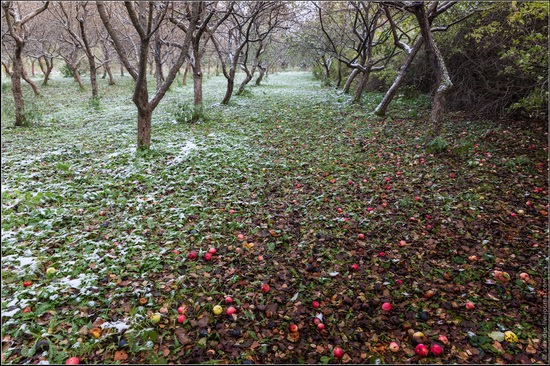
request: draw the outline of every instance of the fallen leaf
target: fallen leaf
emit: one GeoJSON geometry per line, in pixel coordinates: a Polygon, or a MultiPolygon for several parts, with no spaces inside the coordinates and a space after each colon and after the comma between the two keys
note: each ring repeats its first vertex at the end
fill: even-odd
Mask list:
{"type": "Polygon", "coordinates": [[[119,351],[116,351],[114,357],[114,361],[123,361],[129,358],[126,352],[122,350],[119,351]]]}

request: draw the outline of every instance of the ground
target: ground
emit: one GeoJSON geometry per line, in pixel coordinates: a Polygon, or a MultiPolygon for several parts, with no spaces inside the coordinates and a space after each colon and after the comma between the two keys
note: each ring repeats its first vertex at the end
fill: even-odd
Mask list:
{"type": "Polygon", "coordinates": [[[70,79],[55,78],[38,99],[27,94],[27,115],[36,123],[26,128],[14,128],[9,86],[4,79],[2,90],[2,363],[63,363],[74,355],[83,363],[543,363],[548,362],[548,217],[548,132],[545,124],[479,121],[457,114],[448,115],[441,137],[432,142],[426,120],[427,97],[397,98],[385,120],[370,113],[382,95],[368,93],[360,106],[349,103],[350,97],[317,81],[306,71],[271,74],[264,84],[234,98],[228,107],[219,104],[224,92],[224,77],[209,77],[205,85],[205,117],[197,124],[188,124],[192,87],[174,84],[154,115],[151,151],[136,151],[136,112],[131,100],[131,81],[120,77],[110,88],[103,79],[100,102],[89,102],[89,90],[80,91],[70,79]],[[442,344],[444,353],[423,358],[415,354],[413,332],[424,332],[424,345],[442,344]],[[213,314],[215,304],[227,310],[226,296],[232,297],[236,315],[213,314]],[[344,350],[342,359],[332,356],[335,346],[344,350]],[[203,257],[209,248],[217,249],[209,261],[203,257]],[[400,351],[390,352],[389,343],[398,342],[400,351]],[[186,318],[182,324],[177,321],[180,306],[186,318]],[[519,341],[503,336],[511,330],[519,341]],[[290,324],[297,324],[298,333],[290,333],[290,324]],[[188,259],[190,251],[197,251],[197,259],[188,259]],[[153,314],[160,313],[160,322],[153,322],[153,314]],[[387,301],[390,311],[381,308],[387,301]]]}

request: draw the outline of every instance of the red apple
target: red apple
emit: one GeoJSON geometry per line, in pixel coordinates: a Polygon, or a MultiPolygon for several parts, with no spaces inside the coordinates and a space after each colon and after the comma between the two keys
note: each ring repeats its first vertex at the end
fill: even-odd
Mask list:
{"type": "Polygon", "coordinates": [[[400,240],[399,245],[401,247],[406,246],[407,244],[405,240],[400,240]]]}
{"type": "Polygon", "coordinates": [[[211,247],[208,251],[208,253],[212,254],[212,255],[216,253],[217,250],[216,249],[212,247],[212,249],[211,247]]]}
{"type": "Polygon", "coordinates": [[[105,216],[106,214],[106,212],[104,211],[100,211],[99,214],[101,216],[105,216]]]}
{"type": "Polygon", "coordinates": [[[29,306],[25,307],[22,311],[22,313],[27,313],[31,312],[31,308],[29,306]]]}
{"type": "Polygon", "coordinates": [[[231,214],[235,213],[236,211],[232,209],[230,209],[229,212],[231,214]]]}
{"type": "Polygon", "coordinates": [[[338,207],[337,210],[339,213],[343,212],[342,208],[338,207]]]}
{"type": "Polygon", "coordinates": [[[298,326],[295,324],[291,324],[289,327],[289,329],[291,333],[295,333],[298,332],[298,326]]]}
{"type": "Polygon", "coordinates": [[[230,316],[236,313],[237,312],[235,307],[231,306],[227,308],[226,313],[226,314],[230,316]]]}
{"type": "Polygon", "coordinates": [[[359,269],[359,265],[356,263],[354,263],[351,267],[352,271],[358,271],[359,269]]]}
{"type": "Polygon", "coordinates": [[[319,323],[318,325],[317,323],[317,327],[319,330],[323,330],[325,329],[325,325],[323,323],[319,323]]]}
{"type": "Polygon", "coordinates": [[[392,305],[388,302],[386,302],[382,304],[382,310],[388,312],[392,310],[392,305]]]}
{"type": "Polygon", "coordinates": [[[333,349],[333,353],[334,357],[339,358],[341,358],[343,355],[343,351],[340,347],[336,347],[333,349]]]}
{"type": "Polygon", "coordinates": [[[467,310],[471,310],[475,309],[475,304],[472,302],[467,302],[465,305],[465,306],[467,310]]]}
{"type": "Polygon", "coordinates": [[[372,212],[374,209],[372,207],[368,207],[367,210],[368,212],[372,212]]]}
{"type": "Polygon", "coordinates": [[[23,282],[23,285],[25,288],[30,286],[32,285],[32,281],[28,280],[27,280],[23,282]]]}
{"type": "Polygon", "coordinates": [[[206,253],[204,254],[204,258],[206,261],[210,261],[212,257],[212,254],[210,253],[206,253]]]}
{"type": "Polygon", "coordinates": [[[180,251],[176,249],[175,248],[172,252],[176,254],[180,254],[180,251]]]}
{"type": "Polygon", "coordinates": [[[360,233],[359,235],[358,233],[358,238],[359,240],[363,240],[365,237],[366,236],[362,233],[360,233]]]}
{"type": "Polygon", "coordinates": [[[321,322],[321,321],[318,317],[314,317],[313,320],[314,323],[317,327],[321,322]]]}
{"type": "Polygon", "coordinates": [[[441,346],[437,344],[433,344],[430,349],[431,353],[435,355],[436,356],[440,356],[442,354],[443,350],[441,346]]]}
{"type": "Polygon", "coordinates": [[[197,252],[193,250],[194,251],[190,251],[188,255],[188,259],[193,260],[197,258],[197,252]]]}
{"type": "Polygon", "coordinates": [[[353,185],[353,181],[349,180],[348,183],[349,185],[353,185]]]}
{"type": "Polygon", "coordinates": [[[418,196],[416,196],[414,197],[415,201],[419,201],[422,199],[418,196]]]}
{"type": "Polygon", "coordinates": [[[448,338],[444,335],[439,335],[438,340],[444,344],[444,345],[448,345],[449,343],[449,342],[448,338]]]}
{"type": "Polygon", "coordinates": [[[530,278],[529,274],[528,274],[524,272],[523,273],[519,273],[521,274],[519,275],[521,280],[526,281],[530,278]]]}
{"type": "Polygon", "coordinates": [[[185,310],[185,307],[181,306],[180,305],[177,310],[179,314],[184,314],[185,310]]]}
{"type": "Polygon", "coordinates": [[[77,357],[71,357],[68,359],[67,360],[65,364],[70,365],[74,364],[75,365],[79,364],[79,358],[77,357]]]}
{"type": "Polygon", "coordinates": [[[179,323],[183,323],[186,319],[186,316],[182,314],[183,315],[179,315],[177,319],[177,320],[179,323]]]}
{"type": "Polygon", "coordinates": [[[380,253],[379,251],[379,255],[380,257],[384,257],[386,255],[385,252],[381,251],[380,253]]]}
{"type": "Polygon", "coordinates": [[[228,305],[229,304],[233,303],[233,300],[231,296],[227,296],[225,297],[225,301],[228,305]]]}
{"type": "Polygon", "coordinates": [[[415,353],[420,356],[423,357],[427,357],[429,353],[428,347],[421,343],[415,347],[415,353]]]}
{"type": "Polygon", "coordinates": [[[270,288],[270,286],[268,284],[264,283],[262,283],[261,288],[261,290],[265,293],[269,292],[270,288]]]}
{"type": "Polygon", "coordinates": [[[237,239],[241,241],[245,239],[245,236],[242,234],[238,234],[237,237],[237,239]]]}
{"type": "Polygon", "coordinates": [[[259,255],[258,258],[259,261],[263,261],[264,259],[265,258],[261,255],[259,255]]]}
{"type": "Polygon", "coordinates": [[[313,300],[312,305],[314,308],[319,308],[320,305],[318,301],[314,301],[313,300]]]}

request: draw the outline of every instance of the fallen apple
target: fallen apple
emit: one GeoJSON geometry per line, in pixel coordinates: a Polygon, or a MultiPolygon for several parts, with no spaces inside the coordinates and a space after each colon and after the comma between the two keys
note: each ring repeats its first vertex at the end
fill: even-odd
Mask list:
{"type": "Polygon", "coordinates": [[[475,304],[472,302],[466,302],[465,306],[467,310],[471,310],[475,309],[475,304]]]}
{"type": "Polygon", "coordinates": [[[96,328],[92,328],[89,333],[91,336],[97,339],[101,337],[102,331],[100,328],[94,327],[96,328]]]}
{"type": "Polygon", "coordinates": [[[442,354],[443,350],[441,346],[437,344],[433,344],[430,349],[430,352],[436,356],[440,356],[442,354]]]}
{"type": "Polygon", "coordinates": [[[155,323],[155,324],[160,322],[161,318],[161,314],[157,312],[158,313],[155,313],[150,316],[150,320],[154,323],[155,323]]]}
{"type": "Polygon", "coordinates": [[[25,307],[22,311],[22,313],[27,313],[31,312],[31,308],[32,307],[29,306],[25,307]]]}
{"type": "Polygon", "coordinates": [[[317,323],[317,327],[319,330],[323,330],[325,329],[325,325],[323,323],[319,323],[318,325],[317,323]]]}
{"type": "Polygon", "coordinates": [[[219,315],[223,312],[223,308],[219,305],[215,305],[213,308],[213,312],[215,315],[219,315]]]}
{"type": "Polygon", "coordinates": [[[415,347],[415,353],[420,356],[423,357],[427,357],[429,353],[428,347],[421,343],[415,347]]]}
{"type": "Polygon", "coordinates": [[[234,303],[233,302],[233,300],[231,296],[226,296],[225,299],[225,303],[230,304],[234,303]]]}
{"type": "Polygon", "coordinates": [[[67,360],[65,364],[70,365],[75,365],[79,364],[79,358],[77,357],[71,357],[68,359],[67,360]]]}
{"type": "Polygon", "coordinates": [[[399,245],[401,247],[406,246],[407,244],[405,240],[400,240],[399,245]]]}
{"type": "Polygon", "coordinates": [[[392,352],[398,352],[400,348],[398,343],[394,342],[391,342],[389,346],[389,350],[392,352]]]}
{"type": "Polygon", "coordinates": [[[101,216],[105,216],[106,214],[106,212],[104,211],[100,211],[99,214],[101,216]]]}
{"type": "Polygon", "coordinates": [[[25,288],[30,286],[32,285],[32,281],[28,280],[27,280],[23,282],[23,285],[25,288]]]}
{"type": "Polygon", "coordinates": [[[179,306],[177,310],[179,314],[184,314],[186,309],[184,306],[179,306]]]}
{"type": "Polygon", "coordinates": [[[361,240],[362,240],[366,237],[365,236],[363,233],[359,233],[358,235],[358,239],[361,240]]]}
{"type": "Polygon", "coordinates": [[[179,323],[183,323],[186,319],[185,315],[181,314],[183,315],[179,315],[177,319],[177,320],[179,323]]]}
{"type": "Polygon", "coordinates": [[[263,261],[264,259],[265,258],[261,255],[259,255],[258,258],[259,261],[263,261]]]}
{"type": "Polygon", "coordinates": [[[293,333],[299,332],[298,331],[298,326],[295,324],[291,324],[289,327],[289,331],[293,333]]]}
{"type": "Polygon", "coordinates": [[[523,273],[519,273],[521,274],[519,275],[521,280],[524,281],[530,280],[528,279],[530,278],[529,274],[525,273],[524,271],[523,273]]]}
{"type": "Polygon", "coordinates": [[[269,292],[270,288],[270,286],[268,284],[264,283],[262,283],[261,288],[261,290],[265,293],[269,292]]]}
{"type": "Polygon", "coordinates": [[[188,255],[188,259],[193,260],[197,258],[197,252],[193,250],[191,251],[190,251],[188,255]]]}
{"type": "Polygon", "coordinates": [[[176,249],[172,250],[172,252],[176,254],[180,254],[180,251],[176,249]]]}
{"type": "Polygon", "coordinates": [[[341,358],[343,355],[343,351],[340,347],[336,347],[333,349],[333,353],[334,357],[339,358],[341,358]]]}
{"type": "Polygon", "coordinates": [[[386,302],[382,304],[382,310],[388,312],[392,310],[392,305],[388,302],[386,302]]]}
{"type": "Polygon", "coordinates": [[[208,252],[204,254],[204,258],[206,261],[210,261],[212,258],[212,254],[208,252]]]}
{"type": "Polygon", "coordinates": [[[216,253],[217,251],[216,249],[212,247],[212,249],[211,247],[208,251],[208,253],[212,254],[212,255],[216,253]]]}
{"type": "Polygon", "coordinates": [[[245,236],[242,234],[238,234],[237,237],[237,239],[241,241],[245,239],[245,236]]]}
{"type": "Polygon", "coordinates": [[[358,271],[359,269],[359,265],[356,263],[354,263],[351,267],[352,271],[358,271]]]}
{"type": "Polygon", "coordinates": [[[46,273],[47,275],[52,276],[55,274],[56,270],[56,269],[52,267],[48,267],[50,268],[47,268],[46,273]]]}
{"type": "Polygon", "coordinates": [[[432,298],[435,294],[435,290],[429,289],[431,290],[426,291],[425,296],[426,299],[428,299],[432,298]]]}
{"type": "Polygon", "coordinates": [[[438,338],[438,340],[444,344],[444,345],[448,345],[449,343],[449,342],[448,338],[444,335],[439,335],[438,338]]]}
{"type": "Polygon", "coordinates": [[[313,300],[312,305],[314,308],[319,308],[320,304],[318,301],[314,301],[313,300]]]}
{"type": "Polygon", "coordinates": [[[414,332],[412,336],[413,343],[418,344],[422,344],[425,340],[426,342],[426,337],[424,333],[419,331],[415,332],[414,332]]]}
{"type": "Polygon", "coordinates": [[[235,307],[231,306],[227,308],[226,313],[226,314],[230,316],[234,314],[236,314],[236,312],[237,312],[235,307]]]}
{"type": "Polygon", "coordinates": [[[507,342],[514,343],[518,342],[518,338],[516,334],[514,332],[510,331],[505,331],[504,334],[504,340],[507,342]]]}

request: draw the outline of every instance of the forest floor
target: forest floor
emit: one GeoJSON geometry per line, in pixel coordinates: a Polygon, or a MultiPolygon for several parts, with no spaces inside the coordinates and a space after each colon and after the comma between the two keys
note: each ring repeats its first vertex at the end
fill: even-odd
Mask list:
{"type": "Polygon", "coordinates": [[[271,74],[264,84],[234,98],[229,106],[219,105],[225,87],[223,76],[209,78],[205,84],[205,120],[193,125],[184,121],[193,86],[174,85],[154,115],[151,151],[136,152],[136,112],[131,100],[131,80],[119,78],[113,87],[102,81],[100,103],[89,103],[89,90],[79,91],[70,79],[54,78],[37,99],[27,94],[29,117],[37,121],[33,126],[13,129],[13,106],[8,84],[2,83],[2,363],[63,363],[74,355],[84,363],[542,363],[548,362],[548,126],[472,120],[449,114],[441,138],[430,144],[426,119],[427,98],[396,99],[386,120],[369,114],[382,95],[367,94],[361,106],[348,104],[349,96],[323,86],[307,72],[271,74]],[[412,333],[428,347],[439,342],[444,353],[423,358],[415,354],[412,333]],[[214,315],[214,305],[236,308],[235,315],[214,315]],[[332,356],[336,346],[344,350],[342,359],[332,356]],[[209,261],[203,257],[211,247],[217,250],[209,261]],[[390,341],[400,344],[397,353],[389,350],[390,341]],[[178,323],[178,308],[184,312],[185,322],[178,323]],[[386,301],[393,307],[389,312],[381,308],[386,301]],[[187,258],[191,250],[199,253],[196,259],[187,258]],[[290,332],[290,324],[297,324],[298,332],[290,332]],[[152,315],[161,314],[158,324],[152,315]]]}

